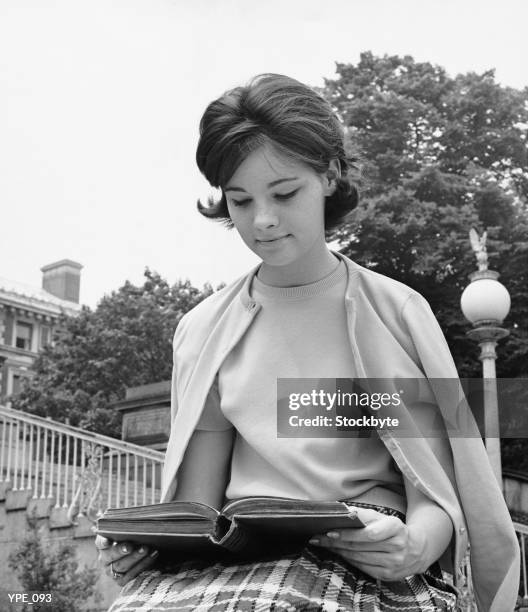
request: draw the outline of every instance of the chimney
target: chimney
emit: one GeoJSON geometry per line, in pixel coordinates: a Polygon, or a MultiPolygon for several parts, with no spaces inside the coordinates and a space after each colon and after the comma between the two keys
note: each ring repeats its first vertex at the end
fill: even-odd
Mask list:
{"type": "Polygon", "coordinates": [[[43,274],[42,281],[42,288],[53,295],[64,300],[79,303],[80,287],[80,270],[84,267],[80,264],[71,260],[65,259],[49,264],[41,268],[43,274]]]}

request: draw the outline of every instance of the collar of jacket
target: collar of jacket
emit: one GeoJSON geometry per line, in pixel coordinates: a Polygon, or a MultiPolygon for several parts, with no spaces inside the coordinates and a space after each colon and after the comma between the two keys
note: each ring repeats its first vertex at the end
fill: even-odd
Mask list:
{"type": "MultiPolygon", "coordinates": [[[[411,437],[397,436],[385,430],[379,430],[379,435],[401,471],[418,488],[447,512],[454,525],[454,542],[441,559],[442,566],[449,571],[453,570],[457,586],[465,584],[461,565],[468,548],[468,530],[472,540],[471,553],[472,576],[479,609],[489,612],[504,612],[519,583],[519,548],[509,513],[489,463],[475,423],[470,416],[470,422],[464,425],[474,432],[472,437],[450,437],[443,455],[434,454],[424,436],[411,437]],[[490,530],[494,530],[495,538],[489,538],[490,530]]],[[[417,378],[439,380],[459,378],[449,350],[437,321],[424,298],[407,286],[359,265],[336,251],[335,256],[346,262],[348,275],[345,302],[350,340],[358,378],[417,378]]],[[[176,485],[176,474],[189,440],[196,426],[215,376],[223,361],[251,324],[261,307],[250,295],[251,283],[260,265],[248,274],[208,297],[182,318],[174,336],[174,362],[172,392],[172,423],[162,477],[162,502],[172,499],[176,485]]],[[[446,423],[458,420],[458,402],[454,402],[449,388],[441,384],[430,386],[440,414],[446,423]]],[[[419,425],[420,415],[403,406],[400,416],[419,425]]]]}

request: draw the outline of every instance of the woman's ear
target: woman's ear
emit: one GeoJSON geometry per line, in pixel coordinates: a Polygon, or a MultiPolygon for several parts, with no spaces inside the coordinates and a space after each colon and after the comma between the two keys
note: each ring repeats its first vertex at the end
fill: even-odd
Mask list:
{"type": "Polygon", "coordinates": [[[335,192],[337,185],[337,180],[341,175],[340,165],[338,159],[332,159],[329,163],[328,169],[325,174],[325,181],[324,185],[325,189],[325,196],[330,196],[335,192]]]}

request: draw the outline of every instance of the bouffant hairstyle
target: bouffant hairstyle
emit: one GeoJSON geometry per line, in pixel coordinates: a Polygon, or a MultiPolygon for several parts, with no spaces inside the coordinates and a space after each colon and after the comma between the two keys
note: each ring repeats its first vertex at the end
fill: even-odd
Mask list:
{"type": "Polygon", "coordinates": [[[290,77],[276,74],[262,74],[255,77],[245,86],[240,86],[228,91],[208,105],[201,119],[199,128],[200,134],[196,155],[197,167],[213,187],[222,189],[222,194],[219,200],[210,197],[206,207],[198,199],[198,210],[203,216],[220,221],[232,229],[233,224],[228,211],[224,188],[239,166],[249,154],[266,144],[270,145],[278,152],[307,165],[318,173],[328,172],[330,160],[337,159],[341,175],[335,177],[336,187],[334,193],[325,199],[325,230],[335,228],[358,203],[358,189],[350,174],[357,170],[356,159],[346,155],[344,148],[344,133],[342,125],[328,102],[311,88],[290,77]]]}

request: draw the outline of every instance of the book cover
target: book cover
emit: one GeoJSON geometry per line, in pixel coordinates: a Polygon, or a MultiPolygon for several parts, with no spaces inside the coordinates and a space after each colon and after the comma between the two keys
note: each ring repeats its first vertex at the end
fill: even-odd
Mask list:
{"type": "Polygon", "coordinates": [[[97,533],[117,541],[132,541],[163,549],[173,549],[201,554],[220,548],[234,553],[245,554],[277,550],[283,551],[301,549],[313,535],[341,528],[360,528],[365,526],[356,515],[344,502],[298,500],[272,497],[248,497],[229,502],[220,511],[202,503],[178,501],[152,505],[112,509],[108,509],[97,522],[97,533]]]}

